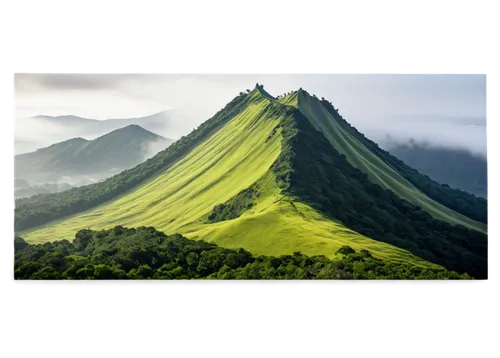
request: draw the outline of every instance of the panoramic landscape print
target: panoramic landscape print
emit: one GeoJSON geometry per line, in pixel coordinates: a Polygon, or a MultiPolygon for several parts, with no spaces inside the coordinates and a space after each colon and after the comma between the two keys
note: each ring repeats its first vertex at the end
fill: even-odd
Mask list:
{"type": "Polygon", "coordinates": [[[23,280],[111,279],[115,280],[172,279],[322,279],[369,279],[395,280],[488,279],[487,249],[486,75],[231,75],[131,74],[15,74],[15,168],[14,279],[23,280]]]}

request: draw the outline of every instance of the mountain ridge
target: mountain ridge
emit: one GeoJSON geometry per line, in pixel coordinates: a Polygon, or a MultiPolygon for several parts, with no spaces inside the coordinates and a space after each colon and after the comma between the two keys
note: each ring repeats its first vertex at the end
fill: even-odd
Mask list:
{"type": "MultiPolygon", "coordinates": [[[[70,190],[71,194],[55,195],[40,201],[22,201],[16,207],[16,224],[22,228],[32,227],[36,216],[39,224],[47,223],[47,216],[29,210],[28,205],[58,209],[61,218],[86,209],[92,210],[38,230],[27,232],[26,240],[40,243],[49,238],[70,238],[82,224],[102,229],[117,224],[154,226],[169,233],[179,232],[191,238],[205,239],[226,247],[242,247],[256,253],[281,254],[296,250],[309,254],[324,254],[328,256],[345,243],[367,247],[378,257],[396,261],[403,260],[417,264],[427,265],[431,262],[455,268],[459,271],[473,272],[478,277],[485,277],[485,234],[463,227],[459,214],[449,223],[432,218],[427,212],[372,181],[368,174],[351,164],[358,158],[337,152],[338,143],[347,138],[342,131],[318,130],[315,126],[331,119],[321,101],[304,108],[304,92],[298,91],[278,99],[264,93],[263,86],[258,85],[249,93],[238,96],[214,116],[197,129],[145,163],[98,185],[70,190]],[[72,211],[70,203],[65,207],[53,203],[66,201],[73,197],[83,197],[86,191],[89,204],[72,211]],[[381,228],[377,220],[388,212],[393,214],[386,221],[394,223],[381,228]],[[122,182],[122,190],[103,195],[97,194],[102,190],[109,190],[122,182]],[[331,140],[335,134],[340,141],[331,140]],[[450,249],[441,248],[445,243],[450,249]],[[128,185],[130,178],[136,179],[128,185]],[[460,259],[470,257],[462,263],[460,259]]],[[[351,143],[359,148],[362,144],[352,137],[351,143]]],[[[398,173],[384,169],[393,176],[398,173]]]]}

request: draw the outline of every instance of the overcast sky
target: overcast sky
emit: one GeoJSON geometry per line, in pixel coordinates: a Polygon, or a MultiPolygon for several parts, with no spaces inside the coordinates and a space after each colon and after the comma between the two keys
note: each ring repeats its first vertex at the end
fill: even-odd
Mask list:
{"type": "MultiPolygon", "coordinates": [[[[70,114],[87,118],[102,119],[139,117],[174,108],[181,109],[194,118],[194,122],[198,124],[208,119],[241,91],[253,88],[256,82],[263,84],[267,91],[274,95],[302,88],[313,94],[330,100],[344,117],[361,131],[379,141],[387,135],[399,140],[426,140],[437,145],[464,147],[478,153],[486,153],[486,75],[218,75],[112,74],[17,74],[15,78],[16,118],[29,117],[39,115],[61,115],[70,114]]],[[[186,133],[193,129],[192,124],[178,123],[186,133]]]]}

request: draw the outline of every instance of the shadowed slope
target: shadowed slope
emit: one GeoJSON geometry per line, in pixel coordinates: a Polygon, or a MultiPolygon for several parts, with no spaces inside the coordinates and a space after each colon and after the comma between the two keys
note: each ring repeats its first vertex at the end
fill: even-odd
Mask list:
{"type": "Polygon", "coordinates": [[[375,143],[366,137],[355,128],[348,123],[333,107],[329,101],[322,100],[322,104],[341,126],[349,133],[371,151],[426,195],[448,208],[482,223],[487,224],[487,200],[480,198],[474,196],[461,190],[451,188],[448,186],[440,184],[427,176],[420,173],[414,168],[407,165],[402,161],[381,148],[375,143]]]}
{"type": "Polygon", "coordinates": [[[345,155],[350,164],[367,174],[371,181],[380,185],[385,189],[390,189],[401,198],[421,207],[435,218],[453,224],[459,224],[486,233],[486,225],[456,212],[433,200],[423,193],[355,138],[341,127],[317,98],[310,97],[305,91],[298,91],[292,95],[294,100],[289,99],[288,103],[296,102],[299,109],[313,125],[317,130],[321,131],[338,152],[345,155]]]}
{"type": "Polygon", "coordinates": [[[309,120],[300,111],[295,111],[292,118],[282,122],[283,149],[273,168],[283,192],[341,222],[351,229],[370,237],[405,249],[422,258],[439,264],[449,269],[468,273],[478,278],[487,278],[487,236],[480,232],[458,225],[454,225],[434,219],[425,211],[371,181],[366,173],[352,166],[344,155],[339,154],[325,137],[315,129],[309,120]]]}

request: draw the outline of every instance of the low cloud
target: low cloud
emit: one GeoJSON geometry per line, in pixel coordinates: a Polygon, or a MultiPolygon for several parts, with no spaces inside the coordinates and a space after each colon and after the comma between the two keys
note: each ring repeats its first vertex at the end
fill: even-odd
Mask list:
{"type": "Polygon", "coordinates": [[[159,140],[150,141],[142,145],[141,153],[143,154],[143,161],[144,161],[152,157],[161,151],[167,148],[171,143],[169,140],[163,139],[157,139],[159,140]]]}
{"type": "Polygon", "coordinates": [[[362,131],[369,137],[383,147],[387,149],[396,144],[407,144],[413,141],[435,147],[440,147],[466,150],[475,155],[486,157],[486,126],[478,124],[482,121],[477,118],[451,118],[445,119],[440,117],[434,118],[426,117],[416,118],[412,120],[399,120],[386,121],[385,126],[381,127],[375,124],[380,122],[376,120],[372,122],[374,125],[370,125],[364,122],[363,128],[357,128],[362,131]]]}

